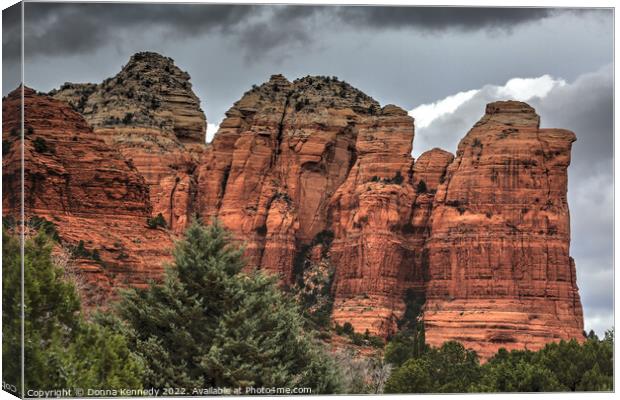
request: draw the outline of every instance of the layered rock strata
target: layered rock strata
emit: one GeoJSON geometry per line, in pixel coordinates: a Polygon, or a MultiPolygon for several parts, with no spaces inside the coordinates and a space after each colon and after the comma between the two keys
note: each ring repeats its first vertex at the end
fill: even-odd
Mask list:
{"type": "Polygon", "coordinates": [[[429,261],[429,276],[424,317],[427,343],[437,346],[447,340],[457,340],[474,349],[485,359],[500,347],[538,349],[551,340],[582,338],[583,324],[582,309],[576,284],[575,264],[569,254],[570,230],[567,197],[567,170],[574,133],[560,129],[539,129],[539,116],[525,103],[510,101],[488,104],[484,115],[459,144],[456,159],[449,166],[443,183],[439,184],[430,223],[431,234],[426,244],[429,261]]]}
{"type": "Polygon", "coordinates": [[[250,266],[279,274],[285,283],[292,283],[303,270],[306,253],[324,253],[336,267],[334,287],[335,304],[334,319],[337,323],[352,322],[358,330],[384,335],[394,330],[397,317],[403,310],[403,293],[417,275],[407,259],[416,251],[412,232],[407,230],[413,215],[412,205],[416,196],[413,186],[413,160],[410,154],[413,137],[413,121],[403,109],[390,105],[381,108],[378,103],[346,83],[327,77],[308,77],[290,82],[280,75],[274,75],[268,82],[250,91],[228,111],[198,172],[197,208],[204,219],[216,216],[245,243],[250,266]]]}
{"type": "MultiPolygon", "coordinates": [[[[305,293],[331,287],[334,323],[350,322],[356,330],[386,337],[396,332],[398,319],[404,314],[406,293],[427,299],[424,309],[427,342],[436,346],[447,340],[459,340],[486,358],[500,347],[537,349],[549,341],[581,337],[583,319],[575,277],[575,265],[569,255],[570,234],[566,187],[573,133],[564,130],[539,128],[539,118],[531,107],[519,102],[490,103],[484,116],[460,143],[456,157],[438,148],[426,152],[414,162],[411,153],[414,134],[413,121],[404,110],[392,105],[381,107],[376,101],[337,78],[307,77],[290,82],[281,74],[250,90],[230,108],[211,144],[204,145],[205,119],[187,76],[168,58],[152,53],[137,53],[118,75],[99,84],[66,84],[51,95],[70,104],[84,119],[57,101],[27,91],[27,122],[33,131],[26,135],[27,210],[55,223],[64,242],[75,246],[82,239],[90,260],[80,260],[82,270],[104,298],[118,285],[144,285],[148,277],[157,277],[172,245],[170,236],[182,232],[192,212],[208,222],[217,216],[244,245],[248,266],[279,275],[285,287],[303,282],[305,293]],[[145,220],[162,213],[168,229],[147,229],[145,220]],[[91,260],[96,248],[98,260],[91,260]]],[[[4,209],[15,209],[19,202],[14,185],[18,170],[8,164],[19,156],[9,144],[5,167],[4,209]]],[[[3,129],[6,136],[19,123],[14,115],[3,129]]],[[[14,95],[7,100],[7,115],[17,112],[14,95]]],[[[330,302],[323,298],[314,307],[318,309],[330,302]]]]}
{"type": "MultiPolygon", "coordinates": [[[[356,161],[347,178],[331,199],[331,213],[335,238],[332,249],[333,260],[336,265],[335,300],[333,318],[336,323],[350,322],[357,331],[383,335],[395,333],[397,317],[405,310],[403,301],[405,290],[414,283],[415,267],[410,263],[417,250],[412,244],[414,232],[409,229],[416,194],[413,185],[413,160],[411,156],[413,136],[413,120],[405,111],[394,106],[386,106],[377,117],[367,119],[356,127],[357,134],[355,145],[357,156],[356,161]]],[[[420,279],[418,285],[424,284],[420,279]]]]}
{"type": "Polygon", "coordinates": [[[180,70],[171,59],[152,52],[136,53],[117,75],[98,84],[76,84],[68,83],[50,93],[55,98],[66,101],[77,111],[81,113],[97,134],[109,144],[120,151],[136,168],[145,179],[149,189],[153,216],[162,214],[169,228],[178,234],[183,231],[190,215],[195,183],[192,177],[200,156],[205,147],[206,120],[198,99],[192,90],[188,74],[180,70]]]}
{"type": "MultiPolygon", "coordinates": [[[[81,294],[86,305],[101,305],[118,287],[143,286],[151,279],[158,279],[163,271],[163,264],[170,259],[171,237],[165,230],[149,229],[146,223],[151,211],[147,185],[137,170],[116,150],[108,145],[92,130],[83,117],[74,111],[64,102],[35,93],[32,89],[24,88],[24,139],[23,144],[24,160],[24,205],[26,223],[31,223],[34,216],[41,217],[54,224],[63,247],[75,255],[75,263],[86,286],[81,294]]],[[[5,215],[19,215],[21,191],[20,135],[21,89],[17,89],[3,100],[3,211],[5,215]]]]}

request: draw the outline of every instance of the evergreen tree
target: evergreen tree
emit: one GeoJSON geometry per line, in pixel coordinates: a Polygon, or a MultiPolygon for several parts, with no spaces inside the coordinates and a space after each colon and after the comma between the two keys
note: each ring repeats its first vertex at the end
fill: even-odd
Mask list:
{"type": "Polygon", "coordinates": [[[279,290],[274,279],[257,273],[247,275],[241,272],[244,265],[242,250],[234,246],[230,235],[217,221],[206,227],[194,220],[186,232],[185,238],[177,244],[174,253],[174,266],[168,269],[163,284],[154,283],[144,290],[133,289],[124,294],[119,310],[135,350],[145,359],[147,370],[145,386],[150,387],[180,387],[187,388],[255,386],[276,387],[312,387],[314,392],[330,393],[338,390],[335,367],[314,341],[303,332],[301,313],[292,299],[279,290]]]}
{"type": "MultiPolygon", "coordinates": [[[[24,325],[25,389],[59,389],[75,387],[94,388],[140,388],[141,374],[141,363],[129,350],[123,337],[93,323],[84,321],[81,315],[79,298],[73,284],[64,279],[64,271],[53,263],[51,255],[53,243],[43,231],[35,236],[26,240],[24,246],[24,296],[25,312],[24,325]]],[[[5,366],[3,379],[8,383],[19,382],[21,371],[15,360],[20,360],[21,334],[20,320],[21,284],[20,248],[18,239],[3,232],[3,325],[5,329],[3,337],[3,361],[5,366]]]]}
{"type": "Polygon", "coordinates": [[[393,371],[386,384],[385,389],[385,393],[429,393],[436,392],[436,387],[432,379],[430,372],[431,368],[429,359],[423,358],[411,358],[400,367],[393,371]]]}
{"type": "Polygon", "coordinates": [[[605,390],[611,390],[613,381],[613,345],[609,341],[594,339],[588,339],[585,343],[579,344],[576,340],[564,341],[548,344],[542,349],[536,353],[533,362],[540,364],[554,373],[560,383],[567,391],[586,390],[600,390],[601,385],[605,386],[601,382],[605,381],[605,376],[609,377],[605,390]],[[587,382],[582,380],[587,377],[587,382]]]}
{"type": "Polygon", "coordinates": [[[2,317],[2,350],[3,382],[14,386],[20,394],[21,392],[21,278],[20,244],[18,239],[7,234],[3,228],[2,237],[2,286],[3,290],[2,303],[3,310],[2,317]]]}
{"type": "Polygon", "coordinates": [[[87,322],[81,322],[78,332],[65,349],[61,358],[62,372],[60,379],[68,388],[115,389],[137,389],[142,388],[142,377],[144,373],[143,361],[135,354],[130,351],[125,337],[108,328],[95,323],[87,322]]]}
{"type": "Polygon", "coordinates": [[[384,357],[386,361],[396,367],[400,366],[411,358],[418,358],[429,349],[425,342],[425,335],[424,324],[422,318],[423,313],[422,308],[425,301],[425,297],[410,290],[405,294],[405,312],[401,320],[398,321],[399,332],[391,338],[387,345],[384,357]]]}
{"type": "Polygon", "coordinates": [[[533,363],[534,352],[526,350],[514,350],[509,352],[504,349],[500,349],[496,355],[492,358],[482,367],[483,371],[481,381],[472,385],[469,391],[480,392],[540,392],[559,391],[563,390],[563,386],[559,383],[553,372],[546,368],[537,364],[533,363]]]}
{"type": "Polygon", "coordinates": [[[452,341],[444,343],[440,348],[431,348],[419,357],[410,359],[394,371],[386,383],[386,393],[461,393],[469,391],[471,384],[480,381],[481,371],[477,356],[475,352],[464,348],[462,344],[452,341]]]}
{"type": "Polygon", "coordinates": [[[480,379],[481,371],[477,355],[474,351],[466,349],[461,343],[453,341],[447,341],[438,349],[433,349],[425,354],[425,358],[429,359],[432,367],[431,372],[431,376],[436,385],[437,392],[442,393],[460,393],[468,391],[471,383],[476,382],[480,379]]]}

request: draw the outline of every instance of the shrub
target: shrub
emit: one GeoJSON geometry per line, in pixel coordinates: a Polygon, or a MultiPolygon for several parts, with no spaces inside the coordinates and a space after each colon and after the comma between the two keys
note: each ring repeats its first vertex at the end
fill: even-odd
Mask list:
{"type": "Polygon", "coordinates": [[[407,234],[411,234],[415,232],[415,228],[413,224],[409,222],[405,224],[404,224],[401,229],[402,233],[407,234]]]}
{"type": "Polygon", "coordinates": [[[366,340],[368,341],[371,346],[378,348],[382,348],[386,345],[385,344],[382,338],[378,337],[379,336],[370,335],[366,340]]]}
{"type": "Polygon", "coordinates": [[[33,142],[34,150],[39,153],[43,153],[47,152],[51,150],[46,141],[43,137],[37,137],[33,142]]]}
{"type": "Polygon", "coordinates": [[[126,113],[122,120],[123,124],[130,124],[132,121],[134,117],[134,114],[130,112],[129,112],[127,113],[126,113]]]}
{"type": "Polygon", "coordinates": [[[323,230],[318,233],[314,237],[311,245],[313,246],[319,244],[320,244],[325,247],[327,247],[331,246],[331,244],[334,238],[334,232],[331,230],[323,230]]]}
{"type": "Polygon", "coordinates": [[[28,226],[33,229],[44,232],[47,236],[57,242],[61,240],[56,226],[53,222],[49,221],[42,217],[36,216],[32,216],[28,221],[28,226]]]}
{"type": "Polygon", "coordinates": [[[264,236],[266,235],[268,230],[266,224],[263,224],[255,229],[256,233],[259,235],[264,236]]]}
{"type": "Polygon", "coordinates": [[[403,183],[404,179],[404,177],[402,176],[400,171],[397,171],[396,174],[389,182],[395,184],[400,185],[403,183]]]}
{"type": "Polygon", "coordinates": [[[400,171],[397,171],[394,177],[390,178],[381,178],[375,175],[369,180],[372,182],[382,182],[386,184],[396,184],[400,185],[404,182],[404,178],[401,173],[400,171]]]}
{"type": "Polygon", "coordinates": [[[420,194],[425,193],[427,193],[427,186],[424,180],[420,180],[417,185],[416,189],[416,193],[420,194]]]}
{"type": "Polygon", "coordinates": [[[150,229],[156,229],[157,227],[161,227],[166,228],[167,226],[165,219],[161,213],[157,213],[159,214],[155,217],[151,217],[147,218],[147,224],[150,229]]]}

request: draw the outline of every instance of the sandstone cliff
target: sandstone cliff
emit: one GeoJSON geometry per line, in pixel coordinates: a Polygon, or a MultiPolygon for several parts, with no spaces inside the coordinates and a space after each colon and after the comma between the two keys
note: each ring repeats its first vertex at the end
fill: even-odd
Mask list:
{"type": "Polygon", "coordinates": [[[457,340],[478,351],[482,357],[488,357],[500,347],[538,349],[549,341],[582,337],[583,324],[582,311],[575,278],[575,265],[569,254],[570,232],[567,198],[567,168],[569,164],[571,144],[576,138],[572,132],[559,129],[539,129],[539,116],[525,103],[510,101],[489,104],[483,117],[459,144],[456,158],[449,167],[443,183],[439,185],[430,224],[431,234],[426,244],[429,260],[429,278],[426,291],[427,300],[424,317],[427,343],[439,345],[446,340],[457,340]]]}
{"type": "MultiPolygon", "coordinates": [[[[395,105],[384,106],[348,84],[334,78],[309,76],[292,82],[279,74],[248,91],[229,110],[211,144],[204,145],[205,119],[187,76],[165,57],[152,53],[136,53],[117,76],[98,84],[67,84],[51,95],[72,105],[86,121],[57,101],[28,92],[29,123],[56,151],[27,152],[32,166],[27,170],[30,212],[53,220],[67,244],[83,239],[89,254],[100,247],[101,262],[80,261],[83,269],[105,296],[114,285],[143,285],[149,276],[157,277],[171,245],[170,235],[182,233],[191,212],[208,221],[217,216],[245,246],[248,266],[280,275],[284,287],[301,286],[301,295],[310,300],[318,292],[330,295],[308,306],[313,310],[329,308],[333,323],[350,322],[356,330],[385,337],[393,334],[404,311],[406,293],[427,299],[424,316],[427,342],[437,346],[445,340],[456,339],[487,357],[499,347],[536,349],[549,341],[581,337],[583,319],[575,277],[575,265],[569,255],[570,234],[566,187],[573,133],[555,129],[539,129],[539,116],[523,102],[490,103],[484,116],[460,143],[456,157],[438,148],[426,152],[414,161],[411,154],[414,132],[413,119],[395,105]],[[162,213],[169,229],[146,229],[146,218],[162,213]]],[[[3,204],[15,208],[16,196],[5,190],[3,204]]],[[[2,178],[12,183],[18,171],[8,167],[2,178]]]]}
{"type": "Polygon", "coordinates": [[[291,82],[276,74],[266,83],[249,91],[229,110],[198,171],[197,208],[204,218],[216,216],[245,243],[250,266],[280,274],[286,284],[294,283],[312,262],[316,265],[327,258],[335,268],[333,320],[337,323],[352,322],[357,330],[383,335],[394,331],[397,317],[404,309],[403,292],[418,278],[417,286],[422,286],[421,276],[408,263],[408,258],[417,251],[413,231],[407,231],[413,212],[412,205],[416,196],[413,186],[413,160],[410,154],[413,137],[413,121],[404,110],[392,105],[381,108],[378,103],[351,86],[334,78],[308,77],[291,82]]]}
{"type": "Polygon", "coordinates": [[[191,89],[190,76],[174,65],[172,59],[150,52],[136,53],[117,75],[98,84],[66,84],[50,93],[53,97],[66,101],[77,111],[81,113],[97,134],[109,144],[120,151],[136,168],[145,179],[149,188],[153,217],[162,213],[169,228],[178,233],[182,232],[187,223],[194,189],[193,173],[201,153],[205,147],[206,120],[198,99],[191,89]]]}
{"type": "MultiPolygon", "coordinates": [[[[147,280],[159,277],[163,271],[162,264],[170,259],[171,238],[164,230],[147,228],[146,221],[151,212],[147,186],[144,179],[118,151],[107,144],[92,130],[83,118],[65,103],[36,93],[32,89],[24,88],[24,205],[27,222],[34,222],[33,216],[42,217],[55,225],[63,247],[74,253],[75,263],[85,284],[82,296],[86,305],[101,305],[116,288],[129,285],[138,286],[146,284],[147,280]]],[[[20,142],[21,88],[3,98],[3,214],[19,215],[21,184],[20,142]]]]}

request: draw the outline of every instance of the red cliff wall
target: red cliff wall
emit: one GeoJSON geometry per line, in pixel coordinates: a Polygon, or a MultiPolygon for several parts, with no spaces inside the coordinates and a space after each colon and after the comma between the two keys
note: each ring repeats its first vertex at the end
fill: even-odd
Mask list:
{"type": "MultiPolygon", "coordinates": [[[[83,240],[88,249],[99,249],[102,262],[80,260],[81,269],[105,298],[116,285],[143,285],[148,277],[157,277],[172,245],[170,236],[180,234],[194,211],[205,221],[217,216],[245,246],[248,266],[279,275],[285,287],[304,277],[333,270],[334,323],[350,322],[357,331],[386,336],[395,332],[407,289],[427,298],[424,316],[429,344],[439,345],[445,340],[457,339],[486,357],[499,348],[537,348],[549,341],[581,337],[583,319],[569,247],[570,237],[566,187],[572,132],[539,128],[539,117],[525,103],[501,102],[490,104],[485,115],[460,143],[456,157],[438,148],[425,152],[414,162],[411,154],[414,132],[413,121],[403,109],[390,105],[383,107],[362,92],[332,77],[307,77],[291,82],[279,74],[249,91],[230,108],[211,144],[204,145],[205,119],[187,76],[168,58],[152,53],[137,53],[118,75],[99,84],[67,84],[52,94],[82,114],[84,119],[61,102],[27,92],[28,122],[36,134],[26,138],[28,210],[54,221],[67,244],[83,240]],[[55,153],[32,153],[32,139],[40,134],[55,147],[55,153]],[[146,229],[146,219],[162,213],[169,229],[146,229]]],[[[10,190],[17,172],[9,165],[14,153],[5,156],[4,209],[16,206],[15,192],[10,190]]],[[[17,123],[15,98],[9,98],[3,106],[5,135],[17,123]]]]}
{"type": "MultiPolygon", "coordinates": [[[[56,226],[63,246],[67,248],[75,247],[82,241],[86,252],[76,256],[72,261],[77,267],[85,284],[84,290],[81,294],[87,305],[100,305],[119,287],[144,285],[148,280],[160,277],[163,270],[163,263],[170,260],[171,238],[165,231],[147,228],[146,221],[151,211],[147,187],[143,177],[116,151],[95,134],[83,118],[65,103],[34,92],[26,87],[24,91],[24,204],[27,222],[34,215],[43,217],[56,226]]],[[[3,214],[19,214],[20,178],[20,163],[14,162],[20,155],[20,124],[21,90],[15,90],[3,100],[3,135],[8,151],[3,157],[3,214]]]]}
{"type": "Polygon", "coordinates": [[[152,52],[136,53],[117,75],[99,84],[66,84],[51,93],[55,98],[66,101],[84,117],[98,135],[130,161],[144,178],[148,185],[153,217],[161,213],[170,229],[176,233],[182,233],[191,215],[195,183],[193,176],[200,155],[205,149],[206,120],[198,99],[191,89],[190,76],[178,68],[171,59],[152,52]]]}
{"type": "Polygon", "coordinates": [[[426,245],[429,259],[429,278],[426,294],[427,300],[424,317],[427,343],[439,345],[446,340],[457,340],[479,352],[481,356],[488,357],[500,347],[538,349],[549,341],[582,337],[583,323],[582,310],[576,284],[575,265],[569,254],[570,232],[567,198],[567,170],[570,160],[570,149],[575,136],[572,132],[559,129],[539,129],[539,118],[528,104],[516,102],[498,102],[488,104],[485,115],[459,143],[456,159],[448,168],[444,182],[438,188],[430,225],[431,233],[426,245]]]}
{"type": "Polygon", "coordinates": [[[401,109],[395,106],[380,107],[378,103],[346,83],[323,77],[308,77],[291,82],[276,74],[266,83],[249,91],[229,111],[198,169],[197,209],[204,219],[216,216],[245,243],[250,266],[280,274],[284,283],[291,284],[300,273],[298,257],[321,238],[333,237],[332,247],[323,251],[336,269],[334,287],[334,320],[338,323],[351,322],[357,330],[385,335],[395,329],[395,321],[403,310],[403,295],[415,275],[419,279],[407,259],[415,252],[412,232],[407,231],[416,194],[412,186],[413,160],[410,154],[413,137],[413,120],[401,109]]]}

